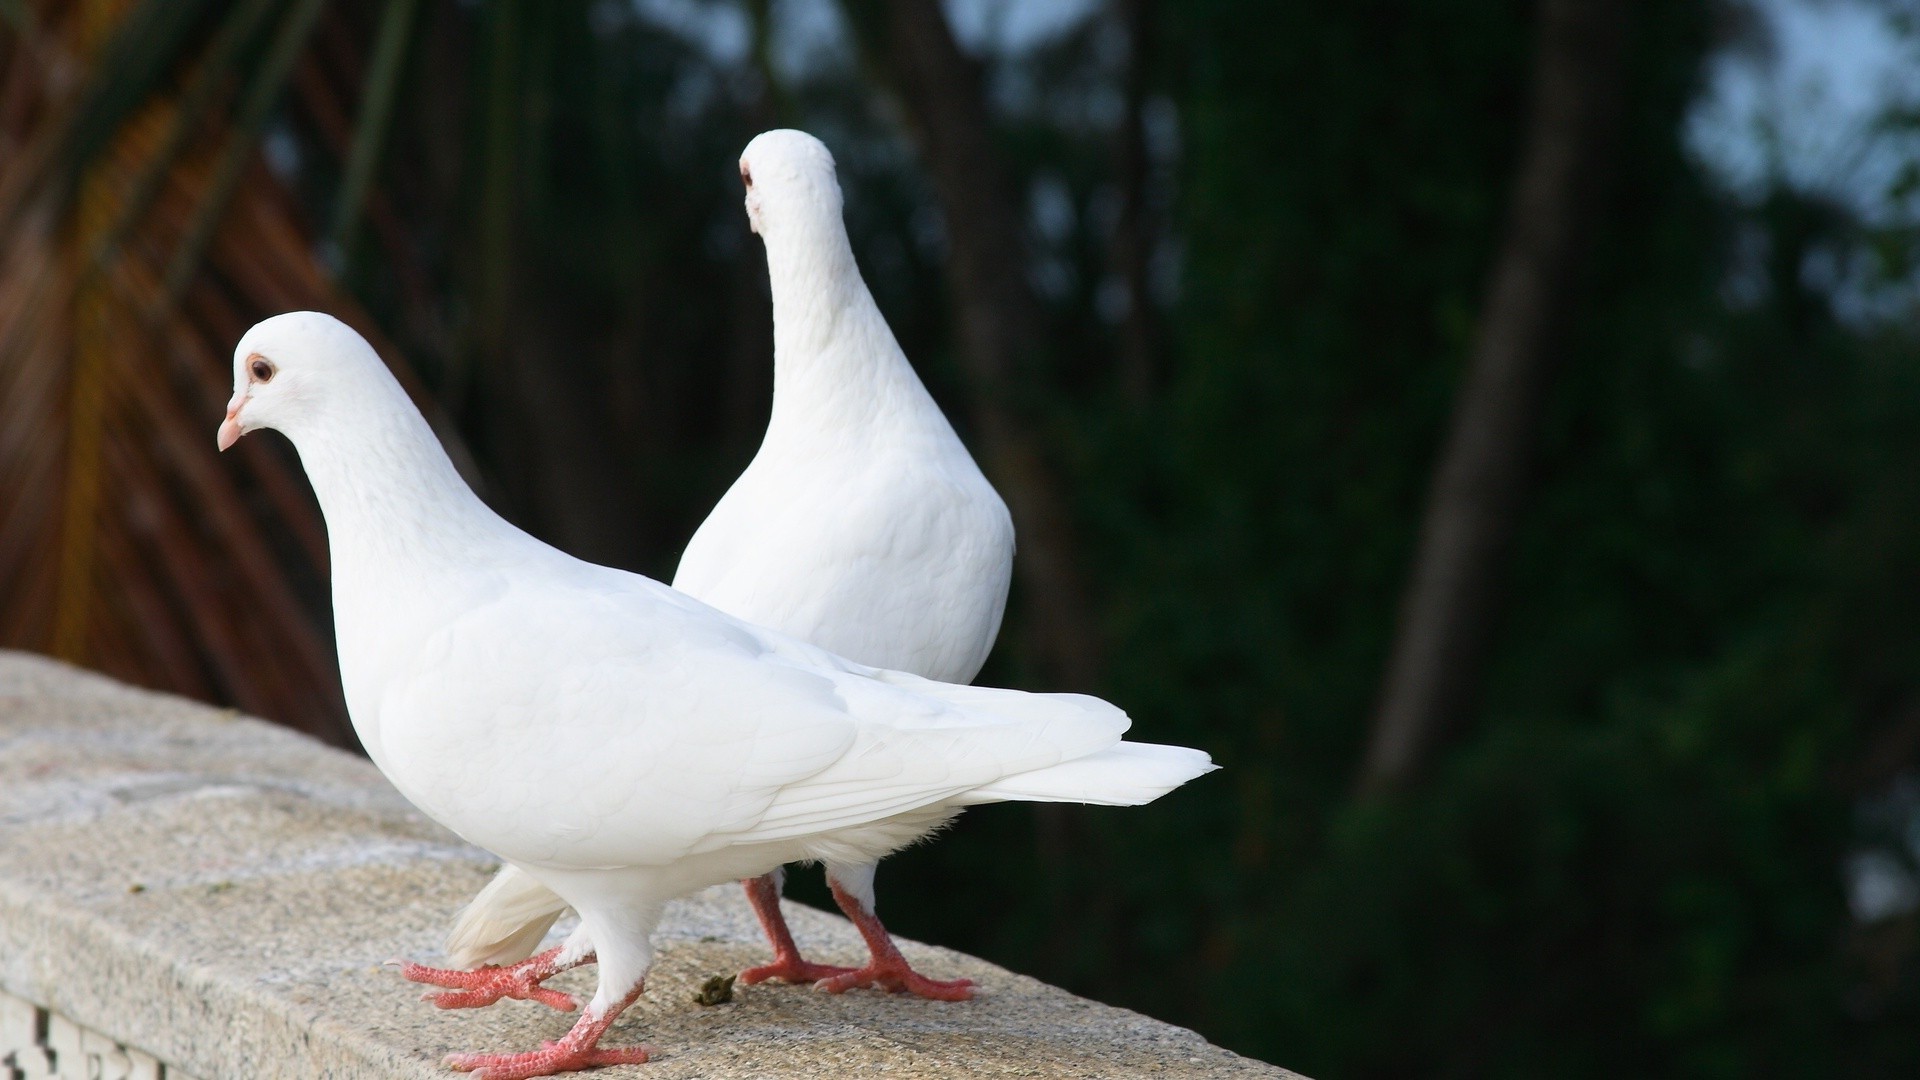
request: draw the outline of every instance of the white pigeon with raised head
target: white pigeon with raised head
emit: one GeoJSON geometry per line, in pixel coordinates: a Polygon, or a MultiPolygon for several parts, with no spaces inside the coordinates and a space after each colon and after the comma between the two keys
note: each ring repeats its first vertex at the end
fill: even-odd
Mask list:
{"type": "Polygon", "coordinates": [[[277,428],[294,442],[327,521],[337,644],[346,701],[361,744],[399,791],[432,818],[529,875],[579,913],[581,928],[569,944],[598,953],[598,987],[563,1038],[526,1053],[451,1055],[449,1064],[501,1080],[646,1059],[647,1048],[601,1048],[606,1029],[639,996],[653,954],[650,938],[667,901],[711,885],[760,876],[793,861],[867,865],[937,829],[967,805],[1012,800],[1138,805],[1214,768],[1200,750],[1121,742],[1128,717],[1099,699],[960,686],[860,665],[780,633],[753,626],[645,577],[576,560],[514,528],[474,496],[391,373],[361,336],[330,316],[304,312],[271,318],[249,330],[235,349],[235,392],[217,436],[223,450],[250,429],[277,428]]]}
{"type": "MultiPolygon", "coordinates": [[[[862,663],[953,683],[970,683],[986,659],[1001,624],[1010,580],[1015,538],[1008,511],[910,365],[861,276],[845,228],[834,160],[825,144],[804,132],[776,129],[752,139],[739,161],[749,226],[766,244],[773,307],[775,391],[768,430],[758,453],[688,543],[672,585],[740,619],[783,632],[862,663]]],[[[406,977],[453,990],[429,998],[444,1008],[473,1007],[511,996],[571,1009],[572,998],[539,985],[556,972],[560,949],[533,953],[566,905],[534,879],[508,866],[459,914],[446,949],[459,971],[404,964],[406,977]]],[[[781,872],[746,881],[746,892],[775,950],[774,961],[740,973],[743,982],[809,982],[832,993],[869,985],[952,1001],[970,996],[968,980],[932,980],[912,970],[875,913],[872,864],[827,864],[831,893],[868,942],[871,960],[861,969],[817,964],[802,958],[780,911],[781,872]]]]}

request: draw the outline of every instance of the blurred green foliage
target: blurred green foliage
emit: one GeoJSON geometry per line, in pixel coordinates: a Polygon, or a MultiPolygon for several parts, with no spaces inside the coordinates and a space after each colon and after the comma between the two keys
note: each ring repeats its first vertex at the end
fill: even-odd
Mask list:
{"type": "MultiPolygon", "coordinates": [[[[1061,405],[1113,637],[1109,693],[1135,713],[1142,736],[1207,746],[1227,769],[1139,815],[1083,815],[1067,862],[1024,856],[1014,823],[999,823],[1002,848],[944,876],[964,937],[928,930],[997,956],[1046,958],[1037,973],[1187,1024],[1244,1050],[1319,1076],[1910,1075],[1917,1066],[1912,925],[1852,926],[1841,868],[1855,845],[1856,762],[1913,688],[1920,643],[1906,610],[1920,579],[1920,385],[1910,333],[1842,326],[1802,270],[1816,246],[1863,243],[1860,227],[1815,199],[1783,190],[1755,209],[1712,189],[1680,148],[1681,115],[1699,90],[1710,13],[1686,4],[1637,9],[1614,181],[1546,417],[1535,491],[1510,571],[1510,607],[1477,708],[1425,786],[1387,802],[1349,797],[1435,445],[1471,332],[1521,126],[1530,39],[1524,6],[1506,3],[1320,7],[1224,2],[1167,9],[1183,68],[1162,74],[1183,118],[1180,231],[1188,246],[1171,376],[1150,409],[1129,414],[1103,398],[1061,405]],[[1772,252],[1754,301],[1730,305],[1725,287],[1742,235],[1764,235],[1772,252]],[[981,902],[980,877],[1002,881],[1003,902],[981,902]]],[[[970,850],[963,839],[923,858],[954,863],[970,850]]]]}

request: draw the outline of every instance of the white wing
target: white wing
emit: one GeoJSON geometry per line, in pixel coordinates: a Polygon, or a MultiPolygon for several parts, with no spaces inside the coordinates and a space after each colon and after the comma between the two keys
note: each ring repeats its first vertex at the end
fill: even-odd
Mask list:
{"type": "Polygon", "coordinates": [[[430,814],[516,862],[580,866],[661,865],[695,852],[847,828],[936,803],[1016,775],[1096,753],[1117,743],[1129,722],[1122,711],[1094,698],[951,686],[852,665],[804,643],[752,628],[643,578],[575,563],[580,569],[557,580],[523,576],[430,636],[381,703],[381,729],[396,784],[430,814]]]}

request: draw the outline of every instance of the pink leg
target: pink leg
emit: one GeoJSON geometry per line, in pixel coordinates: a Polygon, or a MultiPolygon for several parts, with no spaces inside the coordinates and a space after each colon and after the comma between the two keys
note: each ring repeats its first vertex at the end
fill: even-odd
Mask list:
{"type": "Polygon", "coordinates": [[[449,988],[455,992],[427,994],[422,998],[443,1009],[476,1008],[492,1004],[503,998],[534,1001],[562,1011],[575,1011],[580,1003],[571,995],[544,987],[541,983],[559,972],[593,962],[594,954],[590,953],[564,964],[556,963],[562,948],[557,946],[519,963],[508,966],[486,965],[470,971],[432,968],[410,962],[399,961],[401,973],[407,980],[449,988]]]}
{"type": "Polygon", "coordinates": [[[859,930],[871,951],[872,957],[867,967],[823,979],[816,983],[816,989],[836,994],[857,987],[881,987],[893,992],[909,992],[925,998],[950,1001],[967,1000],[973,996],[973,981],[963,978],[950,981],[931,980],[913,971],[878,918],[836,882],[828,880],[836,902],[859,930]]]}
{"type": "Polygon", "coordinates": [[[775,952],[773,963],[747,969],[740,973],[739,981],[747,986],[771,979],[809,983],[849,973],[855,969],[812,963],[801,957],[780,908],[778,872],[742,882],[751,904],[775,952]]]}
{"type": "Polygon", "coordinates": [[[516,1054],[451,1054],[444,1059],[445,1064],[458,1071],[473,1071],[477,1080],[516,1080],[609,1065],[645,1063],[653,1050],[645,1045],[626,1048],[600,1048],[597,1044],[618,1015],[638,998],[644,985],[636,985],[625,998],[601,1015],[586,1011],[570,1031],[558,1041],[544,1043],[540,1050],[516,1054]]]}

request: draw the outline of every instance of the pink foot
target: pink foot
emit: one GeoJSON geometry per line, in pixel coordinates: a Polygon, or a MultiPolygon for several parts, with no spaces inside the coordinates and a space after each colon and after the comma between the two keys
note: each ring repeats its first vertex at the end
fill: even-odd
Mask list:
{"type": "Polygon", "coordinates": [[[854,988],[882,988],[894,993],[908,992],[923,998],[947,1001],[969,1000],[973,995],[973,981],[964,978],[947,981],[930,979],[912,970],[900,957],[897,962],[875,961],[863,968],[815,982],[815,990],[838,994],[854,988]]]}
{"type": "Polygon", "coordinates": [[[747,969],[740,973],[739,980],[743,985],[752,985],[773,979],[794,983],[812,983],[850,973],[856,969],[814,963],[804,960],[793,940],[780,908],[779,881],[776,873],[742,882],[755,912],[776,953],[772,963],[747,969]]]}
{"type": "Polygon", "coordinates": [[[743,970],[739,975],[739,981],[748,986],[771,980],[778,980],[790,983],[813,983],[853,973],[856,969],[815,963],[805,960],[797,955],[777,956],[772,963],[743,970]]]}
{"type": "Polygon", "coordinates": [[[647,1062],[652,1048],[643,1045],[629,1048],[571,1047],[561,1043],[545,1042],[541,1050],[515,1054],[449,1054],[443,1061],[454,1070],[474,1072],[476,1080],[516,1080],[596,1067],[647,1062]]]}
{"type": "Polygon", "coordinates": [[[837,994],[853,988],[868,987],[883,988],[891,992],[908,992],[924,998],[947,1001],[963,1001],[973,997],[973,981],[965,978],[948,981],[933,980],[914,972],[877,917],[837,882],[830,879],[829,885],[836,902],[862,935],[870,950],[873,959],[863,968],[816,982],[815,989],[837,994]]]}
{"type": "Polygon", "coordinates": [[[477,1008],[490,1005],[504,998],[538,1002],[560,1011],[571,1012],[581,1007],[572,995],[544,987],[540,984],[560,971],[592,961],[592,954],[564,966],[555,964],[561,949],[556,947],[519,963],[508,966],[486,965],[473,970],[439,969],[403,961],[399,962],[400,972],[407,980],[448,988],[453,992],[427,994],[422,998],[443,1009],[477,1008]]]}
{"type": "Polygon", "coordinates": [[[602,1066],[645,1063],[656,1050],[645,1045],[619,1048],[603,1048],[597,1044],[618,1015],[638,999],[643,987],[637,985],[624,999],[603,1013],[584,1012],[571,1030],[557,1042],[545,1042],[539,1050],[515,1054],[450,1054],[443,1061],[454,1070],[474,1072],[476,1077],[486,1080],[516,1080],[602,1066]]]}

